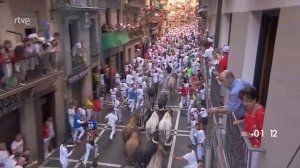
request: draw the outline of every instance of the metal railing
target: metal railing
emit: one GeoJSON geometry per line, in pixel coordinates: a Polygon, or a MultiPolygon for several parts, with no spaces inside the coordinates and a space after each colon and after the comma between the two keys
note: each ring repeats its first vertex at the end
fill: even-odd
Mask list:
{"type": "Polygon", "coordinates": [[[90,51],[91,59],[97,59],[99,56],[100,50],[99,52],[99,47],[100,47],[99,43],[93,43],[91,44],[90,45],[90,51]]]}
{"type": "MultiPolygon", "coordinates": [[[[208,125],[208,137],[207,135],[208,146],[211,150],[209,163],[212,168],[218,167],[235,168],[250,168],[253,161],[252,155],[261,155],[265,150],[261,148],[253,148],[250,142],[248,137],[241,137],[241,133],[244,129],[242,124],[237,125],[233,125],[233,122],[237,119],[233,112],[232,115],[227,115],[227,119],[225,129],[222,127],[225,126],[221,124],[220,115],[210,115],[208,125]],[[223,133],[225,130],[225,134],[223,133]]],[[[207,102],[208,108],[213,107],[220,107],[220,86],[218,81],[213,74],[209,74],[208,65],[207,59],[205,61],[204,68],[206,83],[207,95],[207,102]]]]}
{"type": "Polygon", "coordinates": [[[72,7],[80,8],[93,7],[97,7],[97,1],[95,0],[63,0],[63,2],[72,7]]]}
{"type": "MultiPolygon", "coordinates": [[[[49,75],[62,69],[58,55],[57,57],[57,52],[51,51],[45,52],[39,54],[35,53],[29,54],[23,53],[19,53],[17,57],[7,56],[9,57],[3,57],[0,63],[0,72],[1,76],[0,85],[0,94],[1,94],[14,89],[21,86],[24,86],[26,83],[35,81],[42,77],[49,75]]],[[[18,51],[23,49],[19,48],[18,51]]]]}
{"type": "MultiPolygon", "coordinates": [[[[219,126],[218,120],[217,116],[213,115],[209,115],[208,118],[208,124],[206,132],[206,148],[210,149],[206,151],[206,167],[213,168],[229,168],[229,167],[225,152],[225,146],[222,135],[221,129],[219,126]]],[[[208,64],[207,60],[203,59],[202,61],[202,65],[203,69],[202,70],[206,86],[208,86],[204,88],[206,89],[205,94],[206,92],[206,100],[207,108],[215,107],[214,104],[216,101],[211,97],[211,93],[214,93],[213,89],[208,85],[213,84],[208,82],[210,77],[209,78],[208,64]]]]}

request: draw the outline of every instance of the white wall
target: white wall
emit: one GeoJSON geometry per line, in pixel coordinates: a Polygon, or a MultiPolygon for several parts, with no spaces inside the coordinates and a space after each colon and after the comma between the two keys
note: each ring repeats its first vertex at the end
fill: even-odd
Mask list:
{"type": "Polygon", "coordinates": [[[243,67],[244,58],[246,45],[247,33],[249,17],[249,13],[233,13],[232,18],[230,44],[230,48],[228,62],[228,69],[232,71],[235,75],[237,79],[242,77],[243,67]]]}
{"type": "Polygon", "coordinates": [[[223,1],[222,9],[223,13],[242,12],[251,11],[255,11],[267,9],[271,9],[283,7],[296,6],[300,5],[300,1],[298,0],[225,0],[227,1],[223,1]]]}
{"type": "Polygon", "coordinates": [[[299,88],[300,84],[300,80],[299,76],[300,68],[299,64],[300,60],[299,53],[300,45],[299,47],[300,35],[300,6],[292,7],[282,8],[280,13],[273,58],[273,62],[270,80],[264,125],[265,132],[274,129],[278,131],[278,138],[271,138],[269,134],[265,134],[262,144],[265,149],[266,147],[266,152],[265,160],[263,160],[261,167],[267,168],[282,167],[286,167],[292,156],[299,145],[299,137],[300,115],[299,111],[300,93],[299,88]]]}
{"type": "Polygon", "coordinates": [[[224,45],[228,45],[230,26],[230,14],[222,14],[221,17],[220,31],[219,38],[219,46],[217,47],[222,47],[224,45]]]}
{"type": "Polygon", "coordinates": [[[252,84],[253,82],[254,74],[256,59],[258,45],[260,29],[261,25],[262,12],[252,12],[250,13],[249,14],[249,19],[247,32],[247,36],[245,40],[246,42],[244,58],[242,74],[242,79],[243,79],[252,84]]]}

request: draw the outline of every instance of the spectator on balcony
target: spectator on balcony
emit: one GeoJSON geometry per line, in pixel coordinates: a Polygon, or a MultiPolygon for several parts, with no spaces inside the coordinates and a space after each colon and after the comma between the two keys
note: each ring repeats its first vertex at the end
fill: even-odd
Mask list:
{"type": "Polygon", "coordinates": [[[11,144],[11,152],[13,155],[17,155],[18,153],[22,155],[22,156],[26,161],[27,163],[29,160],[30,153],[29,150],[24,148],[24,142],[21,134],[17,134],[14,141],[11,144]]]}
{"type": "Polygon", "coordinates": [[[7,163],[9,160],[9,153],[7,149],[6,144],[3,142],[1,142],[0,145],[0,167],[8,167],[7,163]]]}
{"type": "Polygon", "coordinates": [[[86,49],[84,44],[84,40],[79,40],[81,41],[77,43],[73,46],[72,51],[72,53],[73,57],[79,61],[83,61],[81,62],[86,63],[87,60],[85,59],[87,59],[86,54],[86,49]]]}
{"type": "Polygon", "coordinates": [[[212,39],[208,38],[209,39],[205,42],[204,47],[205,45],[205,51],[203,55],[201,56],[204,58],[208,60],[209,61],[213,61],[213,53],[212,55],[213,50],[214,50],[212,46],[213,42],[212,39]]]}
{"type": "Polygon", "coordinates": [[[51,70],[50,68],[51,72],[56,72],[57,68],[58,69],[57,65],[58,67],[58,62],[59,62],[57,54],[59,50],[58,43],[58,41],[53,37],[51,37],[49,41],[50,43],[50,48],[51,46],[49,56],[51,68],[51,70]]]}
{"type": "Polygon", "coordinates": [[[231,71],[227,70],[224,70],[220,75],[219,80],[224,87],[228,88],[230,92],[227,104],[223,107],[214,107],[210,109],[209,108],[209,113],[212,114],[231,114],[232,111],[239,119],[243,119],[245,115],[245,107],[241,102],[239,98],[239,91],[247,87],[252,87],[250,86],[252,85],[247,82],[240,79],[235,79],[234,75],[231,71]]]}
{"type": "Polygon", "coordinates": [[[37,75],[36,69],[36,65],[38,65],[38,53],[39,48],[37,42],[37,38],[38,38],[37,34],[31,34],[28,36],[29,42],[28,40],[28,45],[26,47],[26,53],[28,61],[28,79],[30,80],[34,79],[37,75]]]}
{"type": "MultiPolygon", "coordinates": [[[[249,139],[251,143],[254,148],[258,148],[260,147],[263,133],[262,134],[264,118],[265,110],[263,106],[258,102],[258,95],[257,91],[253,88],[252,87],[248,87],[246,88],[245,88],[239,92],[239,96],[244,105],[246,109],[245,119],[241,120],[236,120],[233,124],[238,124],[243,123],[244,127],[244,131],[241,132],[241,136],[245,137],[249,137],[249,139]]],[[[251,168],[256,168],[260,167],[258,165],[261,157],[260,152],[258,152],[252,151],[251,156],[251,168]]]]}
{"type": "Polygon", "coordinates": [[[8,80],[12,77],[13,73],[13,66],[12,61],[13,57],[12,42],[9,40],[5,40],[3,44],[3,47],[0,52],[1,54],[1,64],[3,76],[1,80],[1,88],[9,88],[13,87],[8,84],[8,80]]]}
{"type": "Polygon", "coordinates": [[[102,33],[107,33],[108,31],[108,26],[105,22],[102,26],[102,33]]]}
{"type": "Polygon", "coordinates": [[[28,60],[25,60],[26,56],[25,51],[26,47],[25,46],[26,40],[28,40],[29,39],[25,39],[24,41],[23,39],[23,43],[18,44],[14,50],[14,55],[15,59],[14,66],[14,70],[17,75],[17,81],[19,82],[19,86],[21,86],[26,85],[22,82],[25,82],[27,71],[27,66],[26,61],[28,60]]]}

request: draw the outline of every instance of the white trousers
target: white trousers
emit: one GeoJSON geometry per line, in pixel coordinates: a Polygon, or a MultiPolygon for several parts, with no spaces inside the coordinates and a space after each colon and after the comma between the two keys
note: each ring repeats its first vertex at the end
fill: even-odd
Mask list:
{"type": "Polygon", "coordinates": [[[94,152],[94,157],[96,157],[98,152],[98,145],[96,144],[95,143],[93,147],[90,143],[86,143],[86,149],[84,161],[84,165],[86,165],[88,159],[90,154],[91,149],[94,149],[95,154],[94,152]]]}
{"type": "Polygon", "coordinates": [[[111,125],[112,131],[110,135],[110,139],[112,140],[114,135],[116,131],[115,128],[115,124],[109,124],[110,127],[111,125]]]}
{"type": "Polygon", "coordinates": [[[71,128],[75,127],[74,126],[74,120],[73,116],[68,115],[70,116],[68,117],[69,119],[69,123],[71,128]]]}
{"type": "Polygon", "coordinates": [[[191,128],[189,138],[190,136],[190,139],[193,145],[197,144],[195,142],[194,136],[196,132],[196,129],[195,128],[191,128]]]}
{"type": "Polygon", "coordinates": [[[186,103],[186,96],[181,96],[181,101],[179,107],[180,108],[182,108],[186,103]]]}
{"type": "Polygon", "coordinates": [[[92,109],[87,109],[87,119],[89,120],[93,114],[92,109]]]}
{"type": "Polygon", "coordinates": [[[143,106],[144,102],[144,98],[142,94],[141,96],[139,96],[137,97],[137,101],[136,108],[140,107],[138,106],[143,106]]]}
{"type": "MultiPolygon", "coordinates": [[[[262,154],[259,152],[252,151],[251,154],[251,161],[250,166],[251,164],[250,168],[259,168],[259,164],[260,160],[262,154]]],[[[250,154],[247,155],[250,156],[250,154]]]]}
{"type": "Polygon", "coordinates": [[[123,102],[125,102],[127,95],[127,91],[121,91],[121,95],[122,95],[123,102]]]}
{"type": "Polygon", "coordinates": [[[197,148],[197,156],[198,160],[202,160],[202,159],[204,155],[203,148],[200,143],[199,145],[198,143],[197,148]]]}
{"type": "Polygon", "coordinates": [[[66,159],[62,160],[60,160],[60,162],[62,166],[62,168],[68,168],[68,160],[66,159]]]}
{"type": "Polygon", "coordinates": [[[114,108],[115,112],[116,116],[117,115],[119,122],[122,122],[122,112],[120,108],[114,108]]]}
{"type": "Polygon", "coordinates": [[[76,128],[73,135],[73,141],[80,140],[84,134],[85,132],[83,128],[84,127],[78,127],[80,128],[76,128]],[[80,133],[78,137],[78,135],[79,131],[80,133]]]}
{"type": "Polygon", "coordinates": [[[114,100],[116,99],[116,95],[111,95],[112,106],[113,104],[114,106],[114,100]]]}
{"type": "Polygon", "coordinates": [[[129,104],[130,112],[133,113],[134,112],[135,100],[134,99],[130,99],[128,100],[129,104]]]}
{"type": "Polygon", "coordinates": [[[104,102],[104,97],[100,97],[101,110],[102,108],[103,110],[104,102]]]}

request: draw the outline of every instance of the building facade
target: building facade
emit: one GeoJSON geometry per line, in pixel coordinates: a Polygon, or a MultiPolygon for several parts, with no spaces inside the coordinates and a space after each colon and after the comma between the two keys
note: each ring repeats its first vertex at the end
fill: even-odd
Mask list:
{"type": "MultiPolygon", "coordinates": [[[[59,69],[54,68],[56,70],[41,76],[38,75],[30,80],[22,81],[24,84],[20,83],[19,72],[24,73],[23,69],[19,70],[13,71],[9,78],[5,84],[11,86],[1,91],[0,96],[0,141],[5,142],[10,150],[10,144],[14,139],[16,134],[21,133],[25,142],[25,147],[29,148],[31,152],[30,160],[40,163],[44,160],[42,129],[44,123],[48,117],[53,117],[54,127],[55,132],[54,143],[56,145],[64,139],[65,133],[65,120],[63,98],[62,93],[64,92],[63,85],[63,72],[59,69]]],[[[10,40],[12,43],[12,50],[16,47],[18,43],[22,42],[23,38],[33,33],[37,33],[46,38],[52,37],[53,33],[58,31],[58,27],[54,20],[50,11],[52,6],[51,1],[27,0],[22,1],[22,3],[16,0],[11,0],[0,3],[0,41],[2,45],[5,40],[10,40]]],[[[1,74],[3,74],[5,64],[1,63],[1,74]]],[[[57,59],[61,57],[61,52],[55,52],[57,59]]],[[[16,63],[20,63],[16,61],[13,67],[16,68],[16,63]]],[[[1,80],[1,85],[3,85],[3,77],[1,80]]]]}
{"type": "Polygon", "coordinates": [[[228,69],[234,72],[237,78],[241,78],[249,82],[255,86],[259,93],[260,101],[266,108],[263,127],[265,134],[262,141],[262,149],[265,151],[261,160],[260,167],[266,168],[281,167],[299,167],[300,163],[297,151],[299,147],[299,134],[295,133],[299,124],[300,115],[298,111],[297,105],[300,100],[298,89],[300,82],[297,78],[299,70],[298,61],[299,45],[298,45],[300,30],[300,20],[298,19],[300,15],[300,2],[291,0],[284,1],[276,0],[271,1],[265,0],[255,1],[225,0],[227,1],[212,0],[214,1],[202,1],[202,4],[208,7],[206,24],[210,32],[210,36],[214,37],[216,47],[220,47],[224,45],[230,45],[230,49],[228,63],[228,69]],[[277,136],[271,135],[272,131],[277,133],[277,136]]]}
{"type": "Polygon", "coordinates": [[[87,100],[89,96],[95,96],[97,86],[93,86],[94,85],[92,78],[92,72],[100,68],[100,51],[101,47],[100,30],[100,13],[101,11],[96,0],[90,1],[86,1],[58,1],[56,5],[57,13],[56,13],[60,31],[64,36],[62,43],[63,45],[63,53],[65,62],[64,66],[65,78],[64,82],[66,91],[64,95],[66,104],[73,102],[77,102],[77,105],[81,106],[85,100],[87,100]]]}

